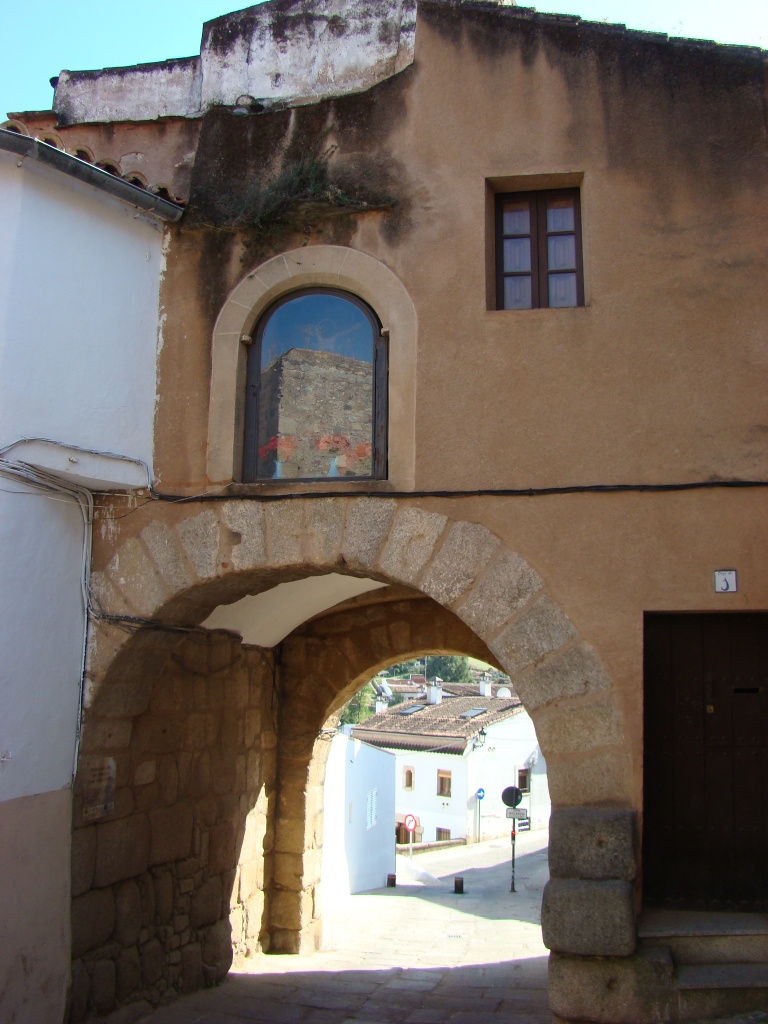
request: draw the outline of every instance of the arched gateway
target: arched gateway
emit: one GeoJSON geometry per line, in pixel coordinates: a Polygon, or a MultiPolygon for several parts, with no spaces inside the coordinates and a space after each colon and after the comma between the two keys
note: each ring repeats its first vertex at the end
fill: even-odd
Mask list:
{"type": "Polygon", "coordinates": [[[450,518],[437,502],[344,496],[339,498],[153,504],[150,524],[142,511],[110,524],[109,561],[91,577],[94,600],[102,615],[91,623],[73,833],[73,1019],[130,999],[159,1000],[168,989],[189,990],[226,975],[235,946],[290,951],[311,948],[318,940],[321,779],[313,777],[312,750],[323,722],[377,669],[402,657],[430,650],[469,652],[495,662],[509,674],[534,722],[548,765],[553,807],[550,886],[545,897],[543,935],[563,968],[585,956],[626,956],[634,950],[634,839],[630,771],[615,694],[594,652],[549,594],[539,574],[483,526],[450,518]],[[197,628],[215,609],[286,582],[329,573],[367,578],[387,586],[339,605],[303,624],[272,648],[249,646],[231,633],[197,628]]]}

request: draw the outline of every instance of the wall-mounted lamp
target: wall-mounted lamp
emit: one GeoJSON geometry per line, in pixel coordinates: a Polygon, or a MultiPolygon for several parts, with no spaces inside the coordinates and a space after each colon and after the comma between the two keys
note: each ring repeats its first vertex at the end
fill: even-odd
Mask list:
{"type": "Polygon", "coordinates": [[[483,747],[486,741],[486,731],[482,727],[478,734],[474,737],[473,742],[473,749],[477,749],[483,747]]]}

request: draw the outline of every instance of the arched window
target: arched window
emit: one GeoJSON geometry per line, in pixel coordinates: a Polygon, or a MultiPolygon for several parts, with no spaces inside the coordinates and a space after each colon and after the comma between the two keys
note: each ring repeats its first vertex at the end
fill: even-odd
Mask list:
{"type": "Polygon", "coordinates": [[[387,379],[386,343],[376,316],[368,306],[350,293],[327,289],[310,289],[287,294],[271,306],[257,324],[248,356],[246,392],[243,480],[297,479],[314,480],[337,477],[367,479],[386,477],[386,413],[387,379]]]}

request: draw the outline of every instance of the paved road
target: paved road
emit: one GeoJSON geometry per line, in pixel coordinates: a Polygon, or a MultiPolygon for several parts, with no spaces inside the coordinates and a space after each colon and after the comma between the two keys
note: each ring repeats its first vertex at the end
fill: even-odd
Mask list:
{"type": "Polygon", "coordinates": [[[325,907],[324,950],[310,956],[263,955],[236,963],[223,986],[187,996],[143,1019],[142,1024],[490,1024],[551,1024],[546,995],[546,955],[539,928],[541,893],[547,879],[546,832],[521,834],[517,846],[516,894],[510,892],[510,844],[508,839],[414,855],[412,866],[406,857],[398,857],[398,885],[334,901],[325,907]],[[453,877],[460,873],[464,878],[465,895],[454,895],[453,877]]]}

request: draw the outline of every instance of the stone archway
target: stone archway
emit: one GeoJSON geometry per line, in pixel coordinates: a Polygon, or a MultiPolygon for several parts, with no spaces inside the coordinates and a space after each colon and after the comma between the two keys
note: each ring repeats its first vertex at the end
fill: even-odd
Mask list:
{"type": "MultiPolygon", "coordinates": [[[[543,922],[546,943],[560,955],[559,972],[589,956],[628,956],[634,949],[633,881],[635,872],[633,818],[629,796],[631,780],[615,693],[592,648],[553,600],[537,572],[482,525],[458,520],[411,500],[342,496],[337,498],[258,501],[242,500],[152,505],[152,522],[142,527],[136,516],[119,523],[95,548],[102,567],[92,577],[93,594],[104,614],[91,627],[80,761],[131,749],[138,719],[149,703],[151,682],[185,630],[198,626],[214,608],[289,580],[333,571],[405,586],[435,601],[465,632],[463,648],[474,638],[510,676],[534,722],[547,761],[554,812],[550,855],[553,878],[545,898],[543,922]]],[[[322,673],[303,675],[322,714],[344,702],[344,693],[363,673],[419,642],[398,636],[395,622],[371,628],[363,645],[337,643],[324,652],[322,673]]],[[[279,947],[296,949],[311,942],[315,914],[303,864],[304,820],[284,847],[280,871],[297,877],[266,910],[279,947]]],[[[296,814],[307,793],[299,772],[269,808],[265,834],[296,814]]],[[[293,737],[283,717],[271,744],[297,763],[311,754],[311,729],[293,737]]],[[[144,815],[150,848],[172,816],[167,810],[144,815]]],[[[171,932],[153,953],[158,963],[180,961],[171,932]]],[[[111,823],[96,826],[96,874],[101,849],[111,823]]],[[[270,685],[264,652],[256,652],[262,686],[270,685]]],[[[90,899],[99,886],[93,884],[78,899],[90,899]]]]}

